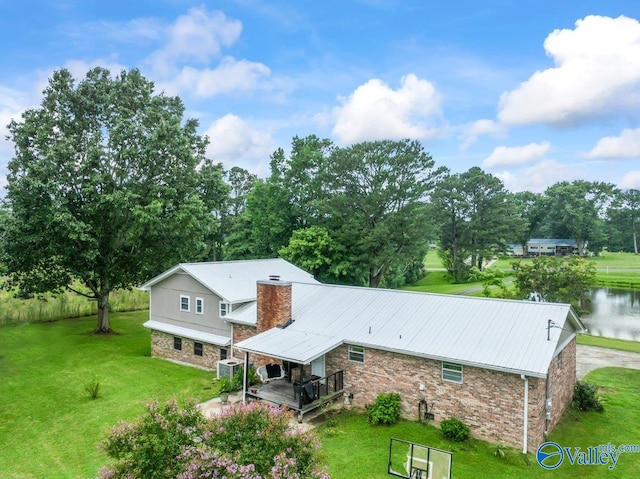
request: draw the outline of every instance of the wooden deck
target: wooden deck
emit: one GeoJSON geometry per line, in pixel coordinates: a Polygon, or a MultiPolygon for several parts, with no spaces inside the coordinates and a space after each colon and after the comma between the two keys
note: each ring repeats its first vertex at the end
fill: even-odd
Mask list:
{"type": "Polygon", "coordinates": [[[294,383],[290,382],[286,379],[273,380],[268,383],[250,386],[247,392],[247,399],[256,399],[269,402],[280,406],[285,405],[290,409],[297,411],[300,421],[304,414],[320,407],[338,397],[343,395],[343,370],[326,377],[311,381],[315,392],[316,399],[305,404],[302,401],[298,392],[300,386],[294,386],[294,383]]]}

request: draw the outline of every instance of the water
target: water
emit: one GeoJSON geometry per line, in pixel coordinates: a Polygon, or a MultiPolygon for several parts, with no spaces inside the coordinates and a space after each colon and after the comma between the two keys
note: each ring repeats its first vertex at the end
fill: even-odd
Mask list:
{"type": "Polygon", "coordinates": [[[612,288],[603,288],[591,288],[589,295],[591,302],[582,307],[591,311],[589,314],[584,314],[581,319],[592,335],[621,339],[640,341],[640,290],[624,290],[612,288]]]}

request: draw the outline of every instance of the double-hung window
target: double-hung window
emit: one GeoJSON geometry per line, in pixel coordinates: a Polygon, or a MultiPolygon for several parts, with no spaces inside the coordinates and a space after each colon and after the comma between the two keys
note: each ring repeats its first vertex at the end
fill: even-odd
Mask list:
{"type": "Polygon", "coordinates": [[[349,361],[364,363],[364,347],[355,345],[349,345],[348,356],[349,361]]]}
{"type": "Polygon", "coordinates": [[[189,312],[190,310],[190,296],[186,295],[180,295],[180,311],[185,312],[189,312]]]}
{"type": "Polygon", "coordinates": [[[182,339],[179,337],[175,337],[173,338],[174,344],[174,349],[177,350],[182,350],[182,339]]]}
{"type": "Polygon", "coordinates": [[[220,302],[219,307],[219,316],[222,317],[226,316],[231,310],[230,304],[225,302],[220,302]]]}
{"type": "Polygon", "coordinates": [[[204,311],[204,302],[203,298],[200,298],[196,297],[195,304],[195,313],[198,314],[202,315],[204,311]]]}
{"type": "Polygon", "coordinates": [[[461,364],[442,361],[442,379],[446,381],[454,382],[459,383],[463,383],[463,367],[461,364]]]}
{"type": "Polygon", "coordinates": [[[203,344],[199,342],[194,342],[194,355],[199,356],[203,356],[203,344]]]}

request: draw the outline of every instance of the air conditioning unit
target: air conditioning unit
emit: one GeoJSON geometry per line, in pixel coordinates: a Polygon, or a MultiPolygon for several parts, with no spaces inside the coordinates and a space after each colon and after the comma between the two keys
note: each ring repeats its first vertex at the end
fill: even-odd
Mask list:
{"type": "Polygon", "coordinates": [[[229,359],[221,360],[217,361],[217,378],[219,379],[222,377],[227,377],[231,379],[238,370],[242,368],[243,362],[240,360],[233,358],[227,358],[229,359]]]}

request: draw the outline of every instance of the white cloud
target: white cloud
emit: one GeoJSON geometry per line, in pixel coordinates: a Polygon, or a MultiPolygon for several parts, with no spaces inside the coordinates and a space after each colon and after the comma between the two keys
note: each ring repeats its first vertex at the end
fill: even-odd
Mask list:
{"type": "Polygon", "coordinates": [[[464,140],[461,146],[460,145],[461,150],[466,151],[468,147],[476,142],[479,136],[484,135],[490,135],[499,138],[504,137],[506,130],[504,126],[490,119],[482,119],[463,125],[462,127],[463,131],[457,138],[464,140]]]}
{"type": "Polygon", "coordinates": [[[493,174],[503,181],[506,189],[512,192],[525,191],[529,191],[539,193],[543,192],[550,186],[561,181],[571,181],[578,178],[575,166],[562,164],[554,160],[544,160],[536,164],[515,172],[511,171],[506,171],[493,174]]]}
{"type": "Polygon", "coordinates": [[[233,44],[241,34],[242,26],[240,21],[229,19],[220,11],[208,12],[204,6],[200,8],[191,8],[186,15],[182,15],[171,25],[166,29],[167,41],[163,48],[154,52],[147,60],[155,71],[166,74],[174,70],[176,65],[191,62],[195,62],[206,65],[212,58],[220,55],[222,47],[227,47],[233,44]]]}
{"type": "Polygon", "coordinates": [[[25,93],[6,87],[0,86],[0,164],[5,164],[14,153],[14,147],[12,142],[5,138],[9,133],[7,126],[12,120],[21,121],[21,115],[27,108],[33,104],[32,99],[25,93]]]}
{"type": "Polygon", "coordinates": [[[246,121],[233,114],[228,114],[213,122],[205,133],[209,137],[210,143],[207,150],[207,156],[218,162],[223,162],[227,168],[231,165],[239,165],[255,173],[261,161],[268,162],[272,149],[272,138],[270,133],[252,128],[246,121]]]}
{"type": "Polygon", "coordinates": [[[634,112],[640,105],[640,24],[637,20],[622,16],[614,18],[593,15],[577,21],[574,29],[555,30],[546,38],[544,45],[547,55],[553,59],[555,67],[536,72],[516,89],[501,95],[498,118],[504,124],[512,125],[538,123],[547,123],[559,126],[582,122],[596,117],[612,115],[621,110],[634,112]]]}
{"type": "Polygon", "coordinates": [[[482,167],[488,169],[503,166],[510,166],[521,165],[542,159],[549,151],[552,145],[547,141],[540,143],[531,143],[527,145],[514,147],[500,146],[496,147],[490,155],[482,162],[482,167]]]}
{"type": "Polygon", "coordinates": [[[590,158],[640,158],[640,129],[624,129],[620,136],[610,136],[601,138],[594,147],[586,156],[590,158]]]}
{"type": "Polygon", "coordinates": [[[625,174],[620,182],[618,186],[621,189],[640,189],[640,171],[636,170],[637,171],[630,171],[625,174]]]}
{"type": "Polygon", "coordinates": [[[170,93],[188,92],[196,97],[209,97],[234,91],[252,91],[263,87],[262,81],[270,76],[271,72],[265,64],[243,60],[238,61],[230,57],[225,57],[217,68],[199,70],[186,65],[177,76],[168,82],[162,82],[158,84],[160,88],[170,93]]]}
{"type": "Polygon", "coordinates": [[[365,140],[398,139],[408,138],[426,140],[442,135],[443,131],[440,106],[440,96],[433,84],[425,80],[419,79],[414,73],[401,78],[401,86],[395,91],[379,79],[373,79],[360,86],[347,98],[342,100],[342,106],[334,108],[333,115],[335,122],[333,133],[342,143],[352,143],[365,140]]]}

